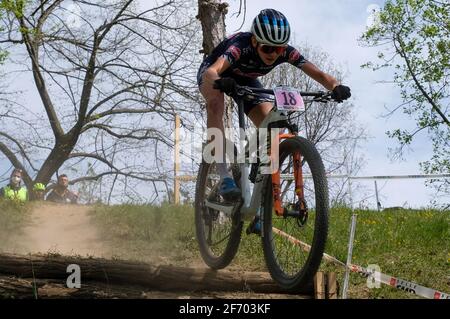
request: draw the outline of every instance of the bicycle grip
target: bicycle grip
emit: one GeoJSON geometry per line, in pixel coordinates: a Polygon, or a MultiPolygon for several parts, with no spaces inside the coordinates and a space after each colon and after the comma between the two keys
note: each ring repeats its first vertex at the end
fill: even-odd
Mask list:
{"type": "Polygon", "coordinates": [[[233,93],[236,89],[236,81],[232,78],[222,78],[215,80],[213,88],[216,89],[217,89],[227,94],[233,93]]]}

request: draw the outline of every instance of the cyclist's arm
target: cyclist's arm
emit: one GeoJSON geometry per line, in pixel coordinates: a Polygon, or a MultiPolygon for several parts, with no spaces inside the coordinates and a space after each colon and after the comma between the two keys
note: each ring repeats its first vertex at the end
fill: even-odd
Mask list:
{"type": "Polygon", "coordinates": [[[337,86],[340,84],[334,77],[322,71],[318,68],[312,63],[308,61],[301,68],[305,73],[316,81],[323,85],[326,89],[331,91],[337,86]]]}
{"type": "Polygon", "coordinates": [[[205,84],[213,86],[215,80],[219,79],[221,74],[227,70],[231,65],[229,61],[225,58],[223,57],[219,57],[216,62],[209,67],[205,72],[204,74],[204,78],[205,84]]]}

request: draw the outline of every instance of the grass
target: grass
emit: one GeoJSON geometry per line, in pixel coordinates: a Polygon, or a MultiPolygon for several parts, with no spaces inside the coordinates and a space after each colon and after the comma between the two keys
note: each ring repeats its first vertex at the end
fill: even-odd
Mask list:
{"type": "MultiPolygon", "coordinates": [[[[383,273],[417,283],[421,285],[448,293],[450,289],[449,255],[450,239],[450,212],[431,210],[414,211],[410,210],[399,210],[394,212],[355,211],[358,215],[353,255],[353,263],[366,267],[370,264],[377,264],[383,273]]],[[[194,263],[201,263],[195,238],[194,215],[192,206],[178,206],[164,205],[159,207],[122,205],[113,207],[97,206],[92,211],[92,216],[104,235],[115,247],[117,257],[138,260],[162,262],[180,265],[190,265],[194,263]]],[[[349,228],[352,212],[344,207],[331,210],[328,242],[326,252],[342,261],[346,261],[349,228]]],[[[261,271],[266,269],[260,240],[256,235],[248,236],[244,234],[238,254],[230,267],[248,270],[261,271]]],[[[417,296],[385,286],[379,289],[367,289],[366,280],[357,274],[350,274],[349,298],[417,298],[417,296]]],[[[325,271],[337,271],[340,284],[344,273],[343,269],[323,262],[321,268],[325,271]]]]}
{"type": "MultiPolygon", "coordinates": [[[[450,289],[450,268],[449,258],[450,236],[450,211],[445,212],[433,210],[398,210],[393,212],[354,211],[358,214],[353,254],[353,263],[365,267],[371,264],[378,265],[382,273],[417,283],[421,285],[448,293],[450,289]]],[[[330,218],[330,231],[326,252],[346,262],[347,249],[351,216],[352,212],[347,209],[337,209],[332,211],[330,218]]],[[[349,293],[350,297],[383,298],[413,298],[413,295],[382,285],[381,289],[367,289],[366,280],[353,273],[349,293]]],[[[322,264],[325,270],[338,270],[328,265],[322,264]]],[[[339,271],[339,276],[342,280],[343,272],[339,271]]]]}
{"type": "Polygon", "coordinates": [[[7,201],[0,199],[0,251],[4,247],[9,246],[14,237],[13,235],[17,235],[26,224],[29,216],[30,210],[30,204],[25,205],[17,203],[11,201],[7,201]]]}
{"type": "Polygon", "coordinates": [[[164,263],[174,263],[180,265],[188,265],[190,261],[198,259],[195,239],[194,218],[192,208],[187,206],[176,206],[164,205],[160,207],[148,206],[119,205],[117,206],[95,206],[91,211],[91,217],[100,230],[103,238],[109,241],[113,254],[116,258],[164,263]]]}

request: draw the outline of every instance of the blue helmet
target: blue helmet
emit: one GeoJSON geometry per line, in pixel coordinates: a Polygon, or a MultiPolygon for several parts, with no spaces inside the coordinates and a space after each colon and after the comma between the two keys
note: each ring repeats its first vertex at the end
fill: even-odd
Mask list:
{"type": "Polygon", "coordinates": [[[285,16],[281,13],[273,9],[265,9],[260,12],[253,22],[251,32],[256,38],[259,43],[265,44],[273,46],[283,46],[287,44],[290,38],[291,31],[290,30],[290,26],[285,16]]]}

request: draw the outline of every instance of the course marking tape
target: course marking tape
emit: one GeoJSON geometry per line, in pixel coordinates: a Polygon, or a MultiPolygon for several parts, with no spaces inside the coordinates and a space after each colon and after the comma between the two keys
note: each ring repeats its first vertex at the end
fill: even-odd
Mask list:
{"type": "MultiPolygon", "coordinates": [[[[450,178],[450,174],[431,174],[427,175],[403,175],[381,176],[359,176],[337,175],[326,175],[327,179],[342,179],[344,178],[352,180],[365,180],[400,179],[427,179],[446,178],[450,178]]],[[[189,181],[195,181],[197,178],[197,176],[191,175],[184,175],[180,176],[177,176],[176,179],[182,181],[188,182],[189,181]]],[[[291,174],[280,174],[281,178],[284,180],[293,180],[294,176],[291,174]]],[[[303,174],[304,178],[312,178],[312,175],[308,174],[303,174]]]]}
{"type": "MultiPolygon", "coordinates": [[[[425,179],[446,178],[450,178],[450,174],[429,174],[427,175],[402,175],[380,176],[360,176],[338,175],[326,175],[327,179],[340,179],[361,180],[368,180],[391,179],[425,179]]],[[[294,180],[293,174],[280,174],[281,178],[287,180],[294,180]]],[[[303,177],[306,178],[312,178],[312,175],[308,174],[304,174],[303,177]]]]}
{"type": "MultiPolygon", "coordinates": [[[[272,231],[275,233],[281,236],[286,238],[291,242],[296,245],[302,248],[304,251],[309,252],[311,248],[310,244],[305,243],[286,233],[274,227],[273,226],[272,231]]],[[[325,253],[323,255],[323,259],[327,260],[334,263],[338,264],[344,267],[347,265],[334,257],[325,253]]]]}
{"type": "Polygon", "coordinates": [[[389,286],[417,295],[430,299],[450,299],[450,295],[430,288],[425,287],[413,282],[406,281],[406,280],[390,276],[376,271],[372,271],[366,268],[356,265],[352,264],[348,266],[352,272],[358,273],[366,277],[371,276],[374,280],[389,286]]]}
{"type": "MultiPolygon", "coordinates": [[[[328,261],[350,269],[351,272],[358,273],[365,277],[371,276],[376,281],[407,292],[429,299],[450,299],[450,294],[445,293],[429,288],[422,286],[418,284],[394,277],[375,271],[373,271],[358,265],[351,264],[347,266],[345,263],[330,255],[324,253],[323,258],[328,261]]],[[[305,251],[309,252],[311,248],[310,244],[305,243],[290,235],[274,227],[272,228],[274,233],[286,238],[292,243],[300,247],[305,251]]]]}

